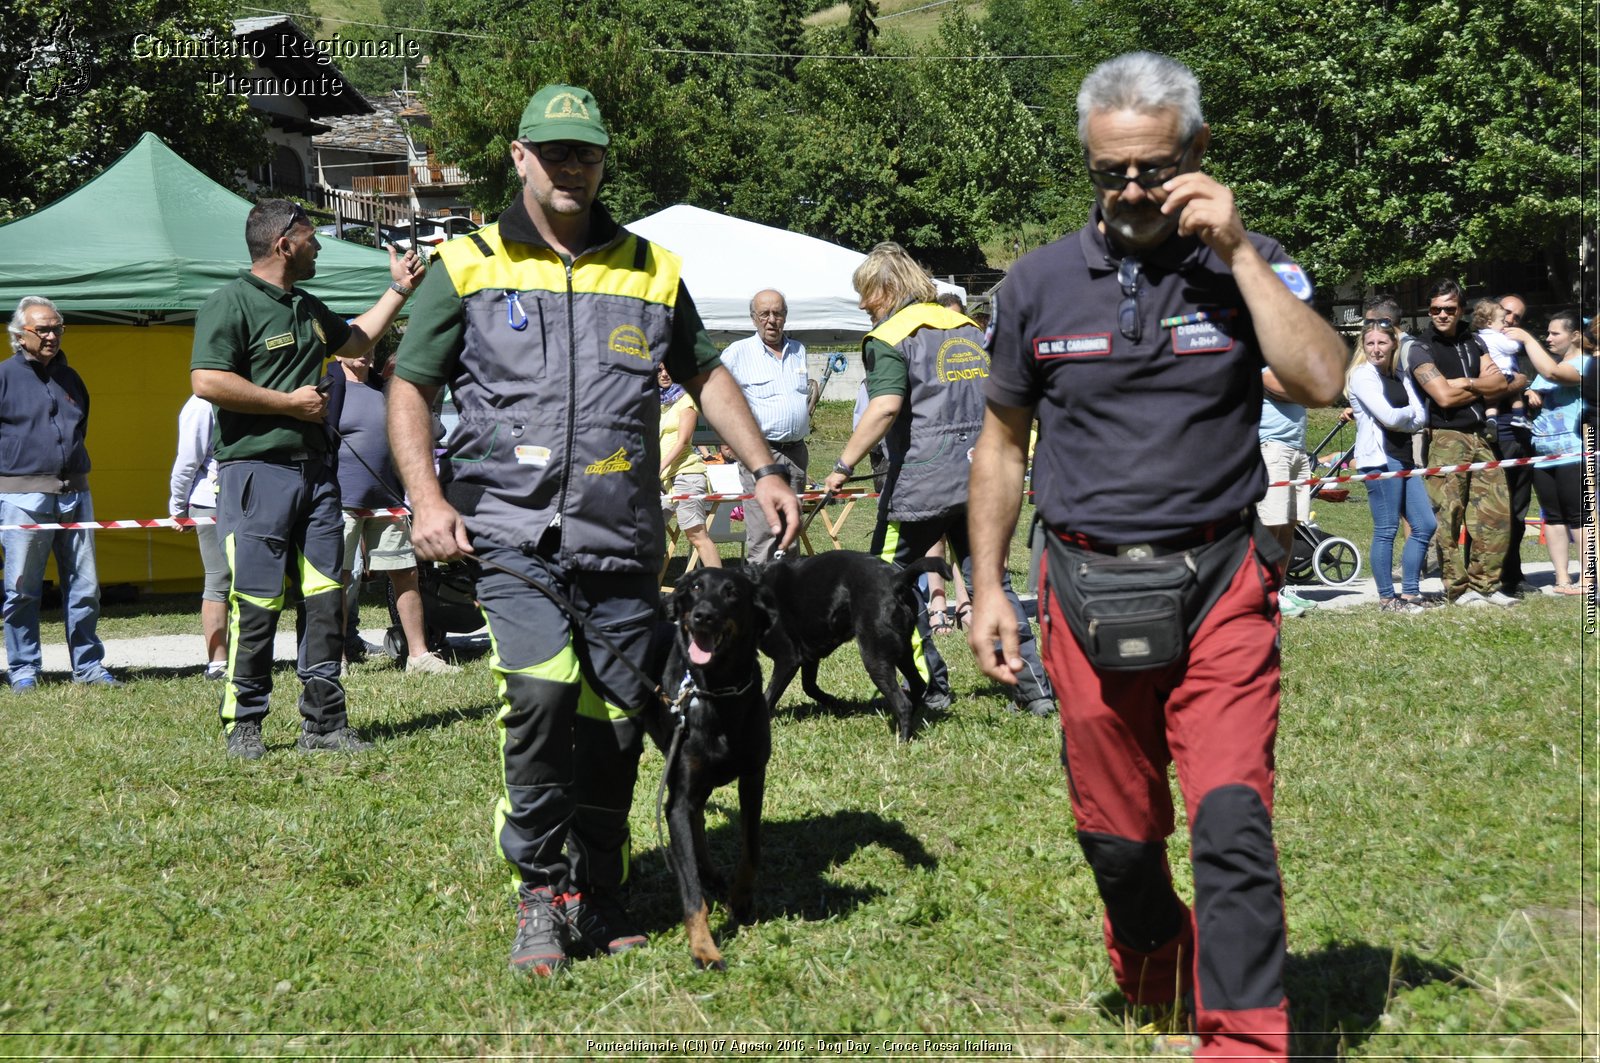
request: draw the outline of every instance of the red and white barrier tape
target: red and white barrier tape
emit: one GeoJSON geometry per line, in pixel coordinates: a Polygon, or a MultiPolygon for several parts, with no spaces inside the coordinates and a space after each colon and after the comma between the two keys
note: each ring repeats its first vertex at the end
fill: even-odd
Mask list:
{"type": "MultiPolygon", "coordinates": [[[[1566,453],[1525,458],[1363,474],[1312,477],[1296,480],[1270,482],[1268,487],[1309,486],[1444,475],[1461,472],[1474,472],[1503,467],[1524,466],[1583,456],[1579,454],[1566,453]]],[[[169,518],[156,519],[0,525],[0,531],[27,530],[109,530],[165,528],[186,528],[215,524],[217,518],[169,518]]],[[[700,500],[720,503],[753,499],[754,494],[663,494],[663,501],[700,500]]],[[[359,517],[408,517],[411,511],[405,507],[389,507],[378,509],[354,509],[345,511],[359,517]]],[[[833,501],[840,503],[879,496],[877,492],[847,491],[833,495],[833,501]]],[[[827,497],[824,491],[804,491],[796,496],[803,501],[814,501],[827,497]]]]}

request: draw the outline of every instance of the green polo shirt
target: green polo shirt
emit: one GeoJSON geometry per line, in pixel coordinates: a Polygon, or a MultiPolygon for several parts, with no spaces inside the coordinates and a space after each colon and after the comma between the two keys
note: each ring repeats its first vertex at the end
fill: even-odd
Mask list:
{"type": "MultiPolygon", "coordinates": [[[[297,288],[286,291],[243,270],[239,277],[213,292],[197,313],[190,370],[217,370],[235,373],[261,387],[287,393],[319,382],[329,358],[347,342],[352,332],[345,321],[314,296],[297,288]]],[[[218,409],[215,456],[218,461],[285,458],[299,450],[317,453],[331,450],[325,428],[284,415],[246,414],[218,409]]]]}

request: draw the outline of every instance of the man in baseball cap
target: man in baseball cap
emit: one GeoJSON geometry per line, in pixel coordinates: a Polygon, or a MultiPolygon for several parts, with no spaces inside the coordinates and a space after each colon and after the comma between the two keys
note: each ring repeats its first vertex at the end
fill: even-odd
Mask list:
{"type": "MultiPolygon", "coordinates": [[[[704,327],[681,277],[681,260],[620,227],[597,198],[610,140],[594,96],[580,87],[548,84],[530,99],[509,150],[521,187],[495,224],[442,245],[412,308],[412,325],[398,350],[388,409],[392,451],[412,502],[414,550],[426,561],[475,556],[483,565],[475,587],[492,635],[503,788],[494,831],[518,911],[509,964],[514,971],[550,976],[578,957],[624,952],[647,941],[625,908],[630,865],[628,823],[643,735],[641,712],[656,695],[629,662],[644,660],[653,630],[665,540],[659,495],[659,368],[681,384],[745,465],[756,470],[756,501],[789,546],[799,529],[798,501],[704,327]],[[436,473],[430,406],[446,384],[462,417],[436,473]],[[561,590],[609,637],[606,646],[590,640],[530,579],[561,590]]],[[[695,957],[710,967],[717,957],[708,930],[695,957]]]]}

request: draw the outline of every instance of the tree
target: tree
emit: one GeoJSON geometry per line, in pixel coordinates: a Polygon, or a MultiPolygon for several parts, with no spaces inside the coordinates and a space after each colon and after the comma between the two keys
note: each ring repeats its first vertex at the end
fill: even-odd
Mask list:
{"type": "Polygon", "coordinates": [[[1580,6],[1556,0],[1527,0],[1511,8],[1484,0],[1331,0],[1313,9],[1289,0],[1246,0],[1221,6],[1207,0],[1171,0],[1155,8],[1090,0],[996,0],[1012,13],[989,21],[1011,46],[1033,54],[1078,52],[1083,60],[1062,63],[1029,97],[1057,116],[1056,136],[1066,145],[1075,141],[1072,95],[1090,65],[1135,46],[1165,53],[1187,63],[1199,76],[1205,113],[1215,135],[1206,166],[1234,190],[1246,224],[1277,237],[1327,285],[1361,274],[1369,284],[1388,284],[1489,260],[1543,260],[1555,291],[1568,289],[1574,248],[1593,226],[1596,193],[1580,167],[1599,147],[1593,123],[1583,124],[1583,86],[1596,84],[1594,53],[1581,51],[1580,6]]]}
{"type": "Polygon", "coordinates": [[[879,12],[879,6],[876,0],[849,0],[848,38],[852,51],[857,54],[871,54],[874,42],[879,34],[876,18],[879,12]]]}
{"type": "Polygon", "coordinates": [[[223,184],[239,187],[240,175],[265,156],[261,122],[249,112],[246,95],[215,91],[210,74],[248,74],[250,63],[242,59],[173,57],[182,47],[205,48],[232,41],[226,5],[215,0],[142,0],[101,8],[55,0],[13,7],[0,23],[0,125],[7,133],[0,141],[0,221],[22,216],[61,196],[118,158],[146,131],[154,132],[196,167],[223,184]]]}

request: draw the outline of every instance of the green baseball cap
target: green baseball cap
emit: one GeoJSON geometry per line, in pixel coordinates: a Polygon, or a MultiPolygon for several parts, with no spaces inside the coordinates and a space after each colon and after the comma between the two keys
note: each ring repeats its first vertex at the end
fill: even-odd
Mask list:
{"type": "Polygon", "coordinates": [[[552,84],[541,87],[530,99],[521,117],[518,129],[518,139],[536,143],[555,141],[569,141],[605,147],[610,143],[596,100],[588,90],[564,84],[552,84]]]}

